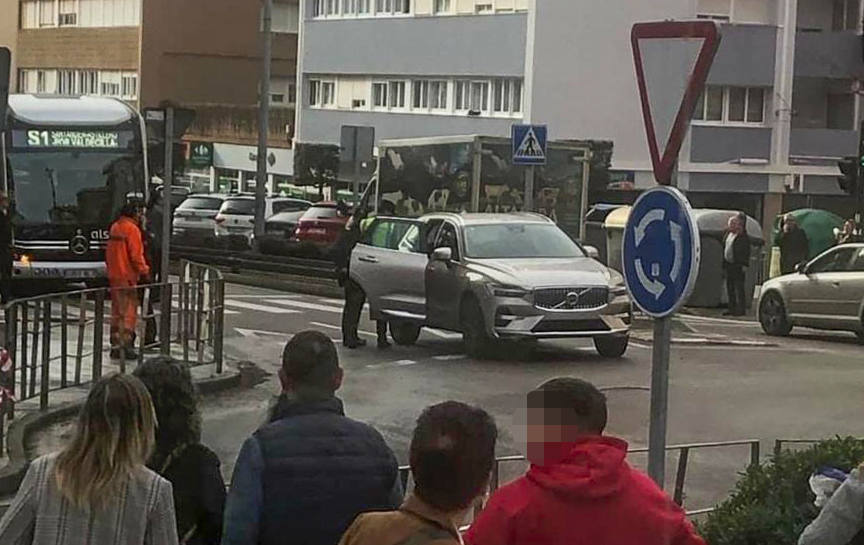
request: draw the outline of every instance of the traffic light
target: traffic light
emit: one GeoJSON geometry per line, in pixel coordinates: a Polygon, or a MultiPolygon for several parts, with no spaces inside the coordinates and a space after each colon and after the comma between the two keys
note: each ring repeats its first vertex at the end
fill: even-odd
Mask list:
{"type": "Polygon", "coordinates": [[[860,160],[856,157],[847,157],[837,163],[843,176],[838,177],[838,183],[842,191],[850,195],[858,195],[859,183],[859,165],[864,168],[864,156],[860,160]]]}

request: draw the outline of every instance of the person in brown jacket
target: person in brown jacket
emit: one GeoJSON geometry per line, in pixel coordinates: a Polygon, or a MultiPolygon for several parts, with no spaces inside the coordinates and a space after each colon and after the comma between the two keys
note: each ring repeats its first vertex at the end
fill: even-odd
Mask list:
{"type": "Polygon", "coordinates": [[[398,511],[361,514],[344,534],[339,545],[461,545],[462,541],[458,530],[476,499],[486,493],[494,460],[497,429],[491,416],[483,410],[453,400],[426,408],[418,419],[410,447],[410,464],[415,484],[414,490],[398,511]]]}

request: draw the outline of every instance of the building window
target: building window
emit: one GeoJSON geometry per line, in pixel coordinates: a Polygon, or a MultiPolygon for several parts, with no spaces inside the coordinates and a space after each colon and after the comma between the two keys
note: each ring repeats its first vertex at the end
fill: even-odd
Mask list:
{"type": "Polygon", "coordinates": [[[451,0],[435,0],[435,13],[451,13],[451,0]]]}
{"type": "Polygon", "coordinates": [[[415,80],[412,84],[412,108],[418,110],[446,110],[448,102],[448,82],[445,80],[415,80]]]}
{"type": "Polygon", "coordinates": [[[284,104],[285,100],[285,95],[283,94],[279,94],[271,93],[271,103],[274,104],[284,104]]]}
{"type": "Polygon", "coordinates": [[[455,81],[455,109],[458,111],[468,111],[470,103],[469,99],[470,91],[470,82],[466,81],[455,81]]]}
{"type": "Polygon", "coordinates": [[[488,110],[489,93],[489,83],[484,81],[483,82],[473,81],[471,84],[471,90],[470,111],[485,112],[488,110]]]}
{"type": "Polygon", "coordinates": [[[512,79],[498,79],[493,81],[492,94],[493,112],[501,114],[510,115],[521,112],[522,88],[522,84],[521,80],[512,79]]]}
{"type": "Polygon", "coordinates": [[[834,0],[833,5],[832,28],[833,31],[857,30],[859,21],[859,0],[834,0]]]}
{"type": "Polygon", "coordinates": [[[334,16],[339,14],[339,0],[315,0],[313,12],[313,16],[318,17],[334,16]]]}
{"type": "Polygon", "coordinates": [[[697,104],[694,114],[694,120],[719,123],[740,124],[760,124],[764,122],[766,95],[766,89],[760,88],[708,86],[697,104]]]}
{"type": "Polygon", "coordinates": [[[475,5],[475,9],[476,13],[480,14],[485,13],[494,13],[494,5],[491,3],[479,3],[475,5]]]}
{"type": "Polygon", "coordinates": [[[321,105],[325,107],[329,107],[335,105],[335,82],[331,81],[323,81],[321,84],[321,105]]]}
{"type": "Polygon", "coordinates": [[[77,26],[77,11],[76,0],[60,0],[59,7],[58,26],[77,26]]]}
{"type": "Polygon", "coordinates": [[[376,0],[376,14],[387,15],[391,15],[410,14],[410,0],[376,0]]]}
{"type": "Polygon", "coordinates": [[[388,83],[373,83],[372,88],[372,94],[373,96],[372,101],[373,107],[378,108],[386,108],[388,103],[387,98],[388,83]]]}
{"type": "Polygon", "coordinates": [[[309,102],[310,106],[320,106],[320,92],[321,82],[318,80],[310,80],[309,85],[309,102]]]}
{"type": "Polygon", "coordinates": [[[72,70],[59,70],[58,73],[57,93],[61,95],[71,95],[76,94],[76,73],[72,70]]]}
{"type": "Polygon", "coordinates": [[[38,70],[37,74],[36,93],[46,93],[46,83],[47,75],[44,70],[38,70]]]}
{"type": "Polygon", "coordinates": [[[121,78],[121,94],[123,98],[133,99],[137,97],[137,74],[124,74],[121,78]]]}
{"type": "Polygon", "coordinates": [[[78,89],[80,94],[87,95],[96,95],[99,91],[99,75],[98,71],[90,70],[80,70],[78,73],[78,89]]]}
{"type": "Polygon", "coordinates": [[[371,0],[343,0],[342,9],[342,14],[346,16],[366,15],[370,13],[371,9],[371,0]]]}
{"type": "Polygon", "coordinates": [[[55,4],[55,0],[39,0],[39,27],[51,27],[56,26],[55,14],[54,10],[55,4]]]}
{"type": "Polygon", "coordinates": [[[406,104],[406,82],[402,81],[391,81],[389,84],[389,107],[398,109],[405,108],[406,104]]]}
{"type": "Polygon", "coordinates": [[[291,104],[296,104],[296,84],[292,83],[291,82],[288,86],[288,103],[291,104]]]}

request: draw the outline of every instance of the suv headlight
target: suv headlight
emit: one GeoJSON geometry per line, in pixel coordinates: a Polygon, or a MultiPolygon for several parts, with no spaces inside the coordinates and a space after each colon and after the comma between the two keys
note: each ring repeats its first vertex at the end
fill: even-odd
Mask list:
{"type": "Polygon", "coordinates": [[[628,295],[627,289],[626,285],[622,283],[614,285],[609,288],[609,300],[610,302],[619,297],[623,297],[628,295]]]}
{"type": "Polygon", "coordinates": [[[528,294],[528,290],[516,286],[496,285],[492,284],[486,286],[489,293],[494,297],[511,298],[523,298],[528,294]]]}

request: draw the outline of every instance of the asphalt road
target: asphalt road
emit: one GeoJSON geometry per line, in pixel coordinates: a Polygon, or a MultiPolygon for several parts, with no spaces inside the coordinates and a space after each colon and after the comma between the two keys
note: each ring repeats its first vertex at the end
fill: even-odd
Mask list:
{"type": "MultiPolygon", "coordinates": [[[[864,436],[864,405],[861,394],[864,377],[864,351],[852,335],[804,331],[782,340],[765,337],[755,323],[693,316],[680,319],[675,326],[676,336],[686,343],[673,345],[669,429],[669,444],[760,439],[765,453],[777,438],[818,438],[844,434],[864,436]]],[[[354,351],[338,347],[346,378],[340,394],[350,416],[370,423],[380,430],[404,464],[415,419],[424,406],[452,398],[481,406],[493,414],[501,430],[498,454],[520,454],[523,450],[524,394],[547,379],[562,376],[580,377],[607,389],[610,407],[609,433],[627,439],[633,448],[647,445],[651,349],[648,329],[637,332],[644,340],[633,342],[625,358],[611,361],[598,356],[589,340],[543,341],[536,348],[512,347],[491,361],[476,361],[464,355],[460,335],[425,329],[416,346],[379,351],[374,346],[374,326],[365,316],[360,328],[371,345],[354,351]]],[[[254,362],[270,374],[259,387],[209,400],[205,406],[205,439],[219,454],[228,476],[242,441],[264,420],[269,401],[279,390],[276,374],[283,345],[294,332],[316,328],[340,342],[341,300],[230,285],[227,289],[225,350],[231,357],[254,362]]],[[[687,481],[687,508],[707,507],[725,496],[750,456],[747,446],[700,451],[691,455],[687,481]]],[[[506,479],[523,470],[519,463],[501,469],[506,479]]],[[[674,476],[676,458],[671,455],[666,475],[674,476]]],[[[645,456],[633,455],[633,464],[644,466],[645,456]]]]}

